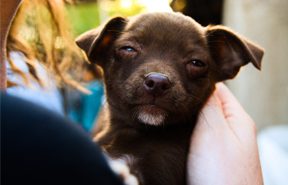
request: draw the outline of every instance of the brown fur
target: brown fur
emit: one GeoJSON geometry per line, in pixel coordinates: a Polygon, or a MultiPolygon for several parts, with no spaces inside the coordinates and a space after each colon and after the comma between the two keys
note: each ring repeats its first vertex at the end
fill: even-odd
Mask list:
{"type": "Polygon", "coordinates": [[[189,144],[190,136],[194,127],[200,110],[213,91],[217,82],[233,78],[238,72],[240,67],[250,62],[256,67],[260,69],[260,64],[264,51],[253,43],[222,26],[215,26],[203,27],[190,18],[178,13],[150,13],[141,15],[128,19],[117,17],[112,19],[103,27],[85,33],[76,40],[77,44],[86,52],[89,59],[102,67],[104,72],[107,100],[106,110],[102,113],[98,129],[95,137],[98,144],[113,158],[120,158],[126,155],[132,156],[134,160],[128,164],[132,173],[136,175],[141,185],[182,185],[186,184],[186,161],[189,144]],[[148,93],[143,84],[147,75],[152,72],[166,75],[172,85],[159,96],[155,96],[148,93]],[[144,112],[152,117],[160,115],[164,117],[163,121],[155,125],[143,122],[138,116],[144,112]]]}

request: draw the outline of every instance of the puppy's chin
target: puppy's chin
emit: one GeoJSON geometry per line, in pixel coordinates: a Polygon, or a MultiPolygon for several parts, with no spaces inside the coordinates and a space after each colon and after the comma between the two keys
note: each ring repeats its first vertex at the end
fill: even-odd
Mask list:
{"type": "Polygon", "coordinates": [[[162,109],[157,107],[158,106],[152,105],[144,105],[146,106],[141,106],[138,111],[138,117],[137,117],[139,121],[145,124],[156,126],[163,124],[167,114],[165,113],[167,112],[162,109]]]}

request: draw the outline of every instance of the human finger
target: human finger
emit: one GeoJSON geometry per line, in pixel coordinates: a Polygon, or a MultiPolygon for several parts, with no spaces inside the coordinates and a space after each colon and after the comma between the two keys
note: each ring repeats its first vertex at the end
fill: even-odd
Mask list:
{"type": "Polygon", "coordinates": [[[200,112],[199,115],[197,124],[199,124],[196,127],[218,127],[217,125],[221,124],[226,122],[223,113],[220,102],[215,94],[212,94],[212,95],[208,100],[205,105],[200,112]]]}
{"type": "Polygon", "coordinates": [[[242,116],[247,117],[247,115],[246,113],[238,101],[228,88],[222,83],[217,83],[219,84],[216,84],[215,96],[217,97],[221,105],[222,110],[224,114],[226,120],[231,121],[233,121],[235,118],[244,117],[242,116]]]}

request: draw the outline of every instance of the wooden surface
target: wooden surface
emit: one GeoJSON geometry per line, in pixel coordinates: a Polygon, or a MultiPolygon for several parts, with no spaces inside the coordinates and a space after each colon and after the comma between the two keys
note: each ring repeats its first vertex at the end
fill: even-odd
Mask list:
{"type": "Polygon", "coordinates": [[[242,69],[237,77],[229,83],[230,88],[250,115],[251,115],[260,129],[266,127],[278,124],[288,124],[288,38],[288,18],[287,14],[288,10],[288,1],[282,1],[278,0],[272,1],[250,0],[234,1],[236,0],[226,0],[224,8],[224,24],[232,28],[248,38],[255,41],[263,47],[265,48],[264,59],[262,63],[262,68],[261,72],[258,71],[251,65],[246,66],[242,69]]]}

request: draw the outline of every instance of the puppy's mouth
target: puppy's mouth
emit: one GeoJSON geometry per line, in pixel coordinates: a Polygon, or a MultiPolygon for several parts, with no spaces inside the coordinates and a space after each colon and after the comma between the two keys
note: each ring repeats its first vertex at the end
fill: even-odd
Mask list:
{"type": "Polygon", "coordinates": [[[139,121],[145,124],[156,126],[162,125],[164,123],[165,119],[167,116],[167,111],[160,107],[160,106],[153,104],[142,104],[137,106],[137,116],[136,116],[139,121]]]}

